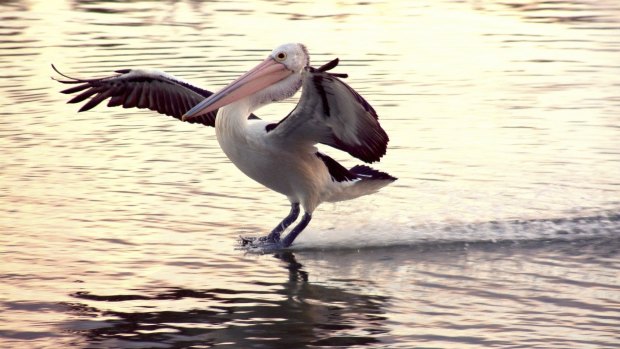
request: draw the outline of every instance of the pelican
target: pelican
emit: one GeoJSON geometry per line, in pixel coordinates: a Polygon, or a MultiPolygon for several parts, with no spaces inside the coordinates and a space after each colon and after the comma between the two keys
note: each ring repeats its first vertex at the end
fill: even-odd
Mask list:
{"type": "Polygon", "coordinates": [[[213,126],[220,147],[233,164],[249,177],[268,188],[286,196],[290,203],[290,212],[270,233],[259,238],[241,237],[242,244],[267,250],[288,248],[309,223],[316,208],[322,203],[348,200],[373,193],[397,179],[363,164],[348,169],[316,148],[317,143],[324,144],[345,152],[367,163],[378,161],[386,152],[389,138],[380,125],[375,111],[367,101],[341,79],[348,75],[328,72],[338,65],[338,58],[318,68],[311,67],[307,49],[303,44],[289,43],[277,47],[259,64],[216,93],[201,89],[162,71],[126,69],[116,71],[117,75],[92,79],[78,79],[62,74],[53,66],[55,71],[68,80],[56,79],[61,83],[78,85],[61,91],[66,94],[81,92],[67,103],[79,103],[89,99],[79,111],[89,110],[110,97],[109,106],[116,106],[146,108],[189,122],[213,126]],[[286,117],[276,123],[268,123],[252,113],[262,106],[293,96],[301,87],[302,91],[298,104],[286,117]],[[304,213],[300,221],[283,237],[281,236],[299,217],[301,204],[304,213]]]}

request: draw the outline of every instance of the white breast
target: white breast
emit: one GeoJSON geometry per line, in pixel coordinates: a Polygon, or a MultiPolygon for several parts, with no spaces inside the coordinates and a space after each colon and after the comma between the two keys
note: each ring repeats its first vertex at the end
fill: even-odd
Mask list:
{"type": "Polygon", "coordinates": [[[216,133],[219,144],[226,155],[243,173],[263,185],[286,196],[292,201],[305,203],[305,205],[314,206],[320,202],[320,194],[325,186],[330,182],[328,174],[320,160],[313,154],[316,150],[312,147],[304,150],[283,148],[281,144],[270,143],[266,131],[267,122],[260,120],[247,120],[238,116],[240,111],[236,108],[225,107],[220,110],[216,119],[216,133]]]}

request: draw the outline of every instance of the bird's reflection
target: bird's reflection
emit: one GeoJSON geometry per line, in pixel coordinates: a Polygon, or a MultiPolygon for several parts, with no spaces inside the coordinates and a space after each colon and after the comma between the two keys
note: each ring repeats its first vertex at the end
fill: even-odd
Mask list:
{"type": "Polygon", "coordinates": [[[69,305],[71,312],[79,314],[79,320],[69,324],[70,329],[83,335],[88,343],[100,345],[133,346],[156,342],[158,347],[182,347],[219,345],[217,347],[303,347],[310,345],[333,346],[359,346],[379,341],[375,336],[388,332],[383,323],[385,319],[383,311],[387,301],[386,297],[355,293],[345,289],[308,282],[308,274],[292,252],[280,252],[273,255],[289,273],[285,280],[262,280],[253,284],[254,290],[211,289],[195,290],[178,287],[145,290],[139,295],[99,295],[89,292],[79,292],[72,295],[80,301],[69,305]],[[185,304],[195,302],[190,310],[175,311],[175,302],[185,304]],[[139,302],[141,307],[127,306],[131,302],[139,302]]]}
{"type": "Polygon", "coordinates": [[[289,281],[294,282],[299,281],[308,282],[308,273],[302,269],[303,265],[298,262],[297,261],[294,254],[289,251],[284,251],[282,252],[278,252],[274,254],[274,257],[286,263],[286,267],[289,271],[289,281]]]}

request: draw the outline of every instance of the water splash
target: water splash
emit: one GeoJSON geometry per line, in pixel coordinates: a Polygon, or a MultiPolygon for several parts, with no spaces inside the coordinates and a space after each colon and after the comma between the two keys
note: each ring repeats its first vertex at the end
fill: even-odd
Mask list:
{"type": "Polygon", "coordinates": [[[598,215],[564,218],[493,221],[473,223],[457,223],[437,222],[405,224],[401,223],[394,224],[394,220],[366,223],[351,227],[340,227],[329,230],[308,232],[300,237],[296,243],[295,249],[331,249],[364,248],[426,244],[465,243],[520,241],[568,241],[611,236],[620,232],[620,213],[603,213],[598,215]]]}

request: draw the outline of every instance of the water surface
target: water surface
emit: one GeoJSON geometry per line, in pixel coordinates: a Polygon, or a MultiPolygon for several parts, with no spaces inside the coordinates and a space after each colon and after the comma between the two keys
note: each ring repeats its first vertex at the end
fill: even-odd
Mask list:
{"type": "MultiPolygon", "coordinates": [[[[620,346],[620,238],[620,8],[615,1],[523,2],[514,3],[430,1],[309,3],[305,2],[95,1],[32,1],[0,2],[0,209],[0,346],[10,348],[200,348],[209,347],[534,348],[612,348],[620,346]],[[263,255],[247,254],[237,248],[237,236],[265,234],[289,211],[286,199],[249,180],[230,164],[218,147],[213,130],[141,110],[101,107],[79,115],[52,77],[51,62],[72,76],[104,76],[118,69],[148,67],[162,70],[214,91],[263,59],[274,46],[293,41],[306,43],[317,66],[339,56],[341,63],[336,71],[349,73],[348,82],[374,106],[391,140],[387,156],[374,166],[400,179],[374,196],[320,207],[291,252],[263,255]]],[[[259,116],[277,121],[295,106],[294,99],[261,109],[259,116]]],[[[334,149],[322,149],[349,167],[359,163],[334,149]]]]}

